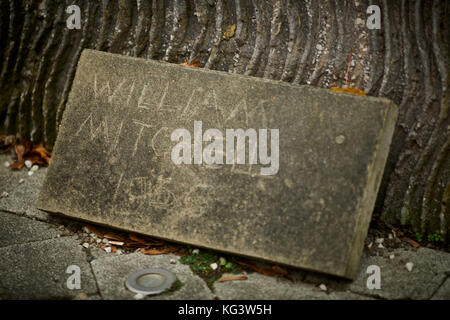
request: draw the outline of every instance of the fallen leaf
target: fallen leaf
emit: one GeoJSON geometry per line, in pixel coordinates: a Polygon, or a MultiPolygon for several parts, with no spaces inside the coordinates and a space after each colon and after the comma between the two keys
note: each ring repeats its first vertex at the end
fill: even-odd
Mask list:
{"type": "Polygon", "coordinates": [[[109,243],[110,244],[118,246],[123,246],[124,244],[124,242],[110,240],[109,243]]]}
{"type": "Polygon", "coordinates": [[[183,66],[198,67],[199,65],[199,61],[196,60],[191,62],[190,64],[188,59],[186,59],[186,61],[182,63],[179,64],[183,66]]]}
{"type": "Polygon", "coordinates": [[[401,240],[408,243],[415,248],[421,247],[420,246],[420,244],[413,240],[407,237],[402,237],[401,240]]]}
{"type": "Polygon", "coordinates": [[[223,35],[223,39],[225,40],[229,40],[231,38],[235,35],[236,25],[230,25],[230,27],[229,25],[223,35]]]}
{"type": "Polygon", "coordinates": [[[124,242],[125,239],[122,237],[116,234],[112,233],[106,233],[108,234],[104,234],[103,237],[108,239],[124,242]]]}
{"type": "Polygon", "coordinates": [[[94,226],[90,225],[86,225],[86,229],[87,228],[89,232],[94,233],[97,237],[102,238],[103,238],[103,234],[97,230],[94,226]]]}
{"type": "Polygon", "coordinates": [[[241,275],[242,276],[234,275],[226,275],[228,276],[223,276],[217,280],[220,282],[230,281],[239,280],[246,280],[248,279],[247,276],[241,275]]]}
{"type": "Polygon", "coordinates": [[[284,276],[289,274],[289,272],[283,269],[277,265],[274,265],[272,268],[273,271],[280,275],[284,276]]]}
{"type": "Polygon", "coordinates": [[[251,263],[247,262],[238,262],[238,264],[245,266],[246,266],[259,273],[269,276],[284,276],[288,274],[287,271],[286,271],[282,269],[277,266],[273,266],[271,269],[267,269],[261,268],[251,263]]]}
{"type": "Polygon", "coordinates": [[[361,90],[351,87],[346,88],[334,87],[329,88],[334,91],[335,91],[352,94],[364,96],[366,96],[365,92],[361,90]]]}
{"type": "Polygon", "coordinates": [[[146,242],[145,240],[141,238],[134,234],[129,234],[129,238],[134,241],[137,242],[145,244],[146,242]]]}
{"type": "Polygon", "coordinates": [[[43,160],[39,161],[42,162],[42,165],[49,165],[51,153],[45,149],[45,148],[42,142],[39,145],[31,150],[30,155],[33,154],[37,155],[43,160]]]}
{"type": "Polygon", "coordinates": [[[156,255],[172,253],[177,251],[179,249],[177,248],[172,247],[172,248],[151,249],[148,249],[144,248],[139,251],[146,255],[156,255]]]}

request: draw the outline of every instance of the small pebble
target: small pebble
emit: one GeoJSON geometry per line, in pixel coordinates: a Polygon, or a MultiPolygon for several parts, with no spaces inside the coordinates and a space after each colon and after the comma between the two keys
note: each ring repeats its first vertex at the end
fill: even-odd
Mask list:
{"type": "Polygon", "coordinates": [[[176,260],[172,258],[171,260],[170,258],[170,264],[176,264],[176,260]]]}
{"type": "Polygon", "coordinates": [[[393,235],[391,234],[389,234],[388,237],[389,239],[393,239],[393,235]]]}
{"type": "Polygon", "coordinates": [[[5,198],[9,196],[8,192],[4,191],[1,195],[0,199],[1,198],[5,198]]]}
{"type": "Polygon", "coordinates": [[[32,162],[30,160],[26,160],[25,162],[25,166],[28,168],[31,168],[32,166],[32,162]]]}
{"type": "Polygon", "coordinates": [[[89,243],[85,242],[85,244],[84,242],[82,246],[85,248],[89,248],[89,243]]]}
{"type": "Polygon", "coordinates": [[[38,170],[39,168],[39,166],[37,165],[33,165],[30,170],[30,171],[34,172],[38,170]]]}
{"type": "Polygon", "coordinates": [[[111,253],[111,249],[112,251],[111,247],[107,247],[103,249],[108,253],[111,253]]]}
{"type": "Polygon", "coordinates": [[[109,244],[109,240],[105,238],[103,238],[102,243],[107,244],[109,244]]]}
{"type": "Polygon", "coordinates": [[[389,257],[391,260],[395,258],[395,256],[396,255],[392,254],[390,255],[389,256],[389,257]]]}
{"type": "Polygon", "coordinates": [[[28,175],[31,176],[32,176],[34,172],[32,171],[28,171],[28,175]]]}
{"type": "Polygon", "coordinates": [[[374,241],[378,244],[380,244],[384,242],[384,238],[378,238],[374,241]]]}
{"type": "Polygon", "coordinates": [[[373,245],[373,242],[370,242],[367,247],[370,249],[373,245]]]}
{"type": "Polygon", "coordinates": [[[101,239],[97,238],[96,241],[98,243],[102,242],[101,241],[101,239]]]}
{"type": "Polygon", "coordinates": [[[210,266],[212,270],[216,270],[218,268],[218,264],[216,263],[212,263],[210,266]]]}
{"type": "Polygon", "coordinates": [[[5,161],[4,164],[5,167],[9,167],[10,165],[11,164],[7,161],[5,161]]]}
{"type": "Polygon", "coordinates": [[[134,298],[136,300],[140,300],[144,299],[145,296],[143,294],[139,293],[135,295],[134,298]]]}
{"type": "Polygon", "coordinates": [[[21,184],[25,181],[24,179],[20,179],[18,183],[21,184]]]}
{"type": "Polygon", "coordinates": [[[378,246],[378,248],[383,249],[384,247],[382,243],[379,243],[378,246]]]}
{"type": "Polygon", "coordinates": [[[327,291],[327,288],[325,284],[320,284],[319,288],[321,289],[319,290],[326,291],[327,291]]]}
{"type": "Polygon", "coordinates": [[[337,144],[342,144],[345,140],[345,136],[341,135],[340,135],[336,137],[335,140],[337,144]]]}
{"type": "Polygon", "coordinates": [[[193,251],[192,249],[192,254],[199,254],[199,249],[194,249],[193,251]]]}
{"type": "Polygon", "coordinates": [[[409,263],[405,263],[407,264],[405,265],[407,270],[410,272],[411,272],[414,266],[415,265],[411,262],[407,262],[409,263]]]}

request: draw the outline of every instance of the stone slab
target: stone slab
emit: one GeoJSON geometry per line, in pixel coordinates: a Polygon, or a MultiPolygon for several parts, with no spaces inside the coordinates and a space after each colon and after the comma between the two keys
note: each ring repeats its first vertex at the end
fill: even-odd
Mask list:
{"type": "Polygon", "coordinates": [[[191,300],[198,300],[213,299],[214,297],[204,281],[199,277],[193,274],[189,267],[179,263],[179,257],[171,254],[151,256],[140,253],[133,253],[131,254],[105,257],[93,260],[91,263],[103,299],[110,300],[123,300],[134,299],[135,293],[128,290],[125,286],[125,282],[129,274],[141,269],[150,268],[164,268],[174,273],[178,279],[182,284],[180,288],[174,292],[161,294],[152,296],[147,296],[146,299],[170,300],[174,299],[191,300]],[[171,263],[171,260],[175,260],[175,264],[171,263]]]}
{"type": "Polygon", "coordinates": [[[50,239],[59,237],[62,233],[54,227],[49,224],[27,218],[18,216],[17,215],[0,211],[0,247],[3,247],[11,245],[31,242],[50,239]]]}
{"type": "Polygon", "coordinates": [[[36,202],[43,183],[47,168],[42,167],[31,176],[28,175],[28,169],[24,168],[20,170],[16,171],[6,167],[3,165],[7,161],[14,163],[9,155],[1,154],[0,157],[0,210],[21,214],[41,220],[49,220],[50,216],[49,214],[36,208],[36,202]],[[3,197],[1,196],[5,191],[8,195],[3,197]]]}
{"type": "Polygon", "coordinates": [[[101,224],[167,239],[350,278],[356,273],[397,117],[397,108],[390,100],[357,96],[304,86],[297,86],[275,81],[194,68],[88,50],[84,50],[80,59],[50,165],[38,203],[38,208],[101,224]],[[226,139],[226,130],[250,130],[257,155],[255,164],[250,164],[249,139],[243,139],[247,151],[246,156],[233,158],[232,149],[217,151],[233,139],[226,139]],[[214,136],[214,146],[200,140],[207,129],[218,129],[207,132],[214,136]],[[182,164],[176,164],[179,154],[186,155],[182,164]],[[177,152],[183,140],[184,153],[177,152]],[[212,157],[217,162],[206,164],[212,157]],[[188,156],[189,147],[195,155],[188,156]]]}
{"type": "Polygon", "coordinates": [[[94,278],[87,260],[86,255],[77,240],[72,237],[62,237],[57,239],[53,239],[30,243],[9,246],[0,249],[0,299],[12,299],[16,300],[31,299],[75,299],[79,294],[83,293],[89,296],[97,293],[97,289],[94,278]],[[67,286],[67,281],[71,274],[65,272],[70,265],[75,265],[79,267],[81,276],[80,289],[69,289],[67,286]]]}
{"type": "Polygon", "coordinates": [[[247,280],[220,282],[216,281],[214,284],[214,292],[220,300],[369,300],[372,298],[361,295],[358,295],[348,291],[334,291],[328,292],[322,291],[319,287],[300,282],[295,283],[289,280],[280,279],[255,273],[247,274],[247,280]]]}
{"type": "Polygon", "coordinates": [[[432,300],[450,300],[450,278],[447,278],[446,280],[437,291],[434,295],[433,294],[432,300]]]}
{"type": "Polygon", "coordinates": [[[393,259],[377,256],[370,256],[364,255],[356,279],[348,285],[347,289],[358,294],[362,294],[385,299],[407,299],[422,300],[432,298],[434,293],[439,289],[444,282],[450,269],[450,254],[445,252],[424,248],[420,248],[416,250],[397,249],[389,253],[394,255],[393,259]],[[374,265],[379,267],[381,276],[380,289],[369,289],[367,286],[367,281],[370,274],[367,273],[367,267],[374,265]],[[410,272],[406,267],[407,262],[413,263],[413,267],[410,272]]]}

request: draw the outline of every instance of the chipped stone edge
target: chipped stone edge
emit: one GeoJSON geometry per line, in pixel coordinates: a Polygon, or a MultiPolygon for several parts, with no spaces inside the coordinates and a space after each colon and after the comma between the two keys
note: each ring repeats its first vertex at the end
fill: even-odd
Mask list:
{"type": "Polygon", "coordinates": [[[377,146],[372,161],[367,168],[367,173],[365,189],[357,207],[357,214],[356,221],[353,233],[354,235],[350,249],[348,250],[347,259],[348,263],[343,276],[346,278],[353,280],[358,270],[364,243],[369,227],[373,209],[377,198],[370,195],[377,194],[380,186],[389,153],[393,135],[398,117],[398,106],[391,101],[386,106],[384,114],[383,125],[380,129],[377,139],[377,146]]]}

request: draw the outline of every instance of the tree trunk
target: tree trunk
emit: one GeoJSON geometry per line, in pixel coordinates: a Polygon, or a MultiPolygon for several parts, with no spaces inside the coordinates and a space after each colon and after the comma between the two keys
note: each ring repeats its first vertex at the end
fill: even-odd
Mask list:
{"type": "Polygon", "coordinates": [[[135,0],[105,0],[101,1],[73,0],[60,1],[50,0],[30,1],[0,0],[0,58],[2,62],[0,84],[0,131],[10,133],[18,132],[25,138],[53,146],[82,48],[89,48],[175,63],[198,60],[201,68],[213,69],[326,88],[344,85],[349,58],[353,52],[348,83],[370,95],[390,98],[399,106],[400,114],[377,203],[376,214],[381,213],[385,221],[410,227],[413,231],[428,234],[438,231],[448,242],[450,227],[450,127],[448,92],[450,36],[449,1],[333,0],[310,1],[282,0],[263,1],[257,0],[164,0],[157,1],[135,0]],[[381,30],[370,30],[366,27],[367,7],[374,4],[381,8],[381,30]],[[74,4],[81,8],[81,29],[68,29],[66,8],[74,4]]]}

